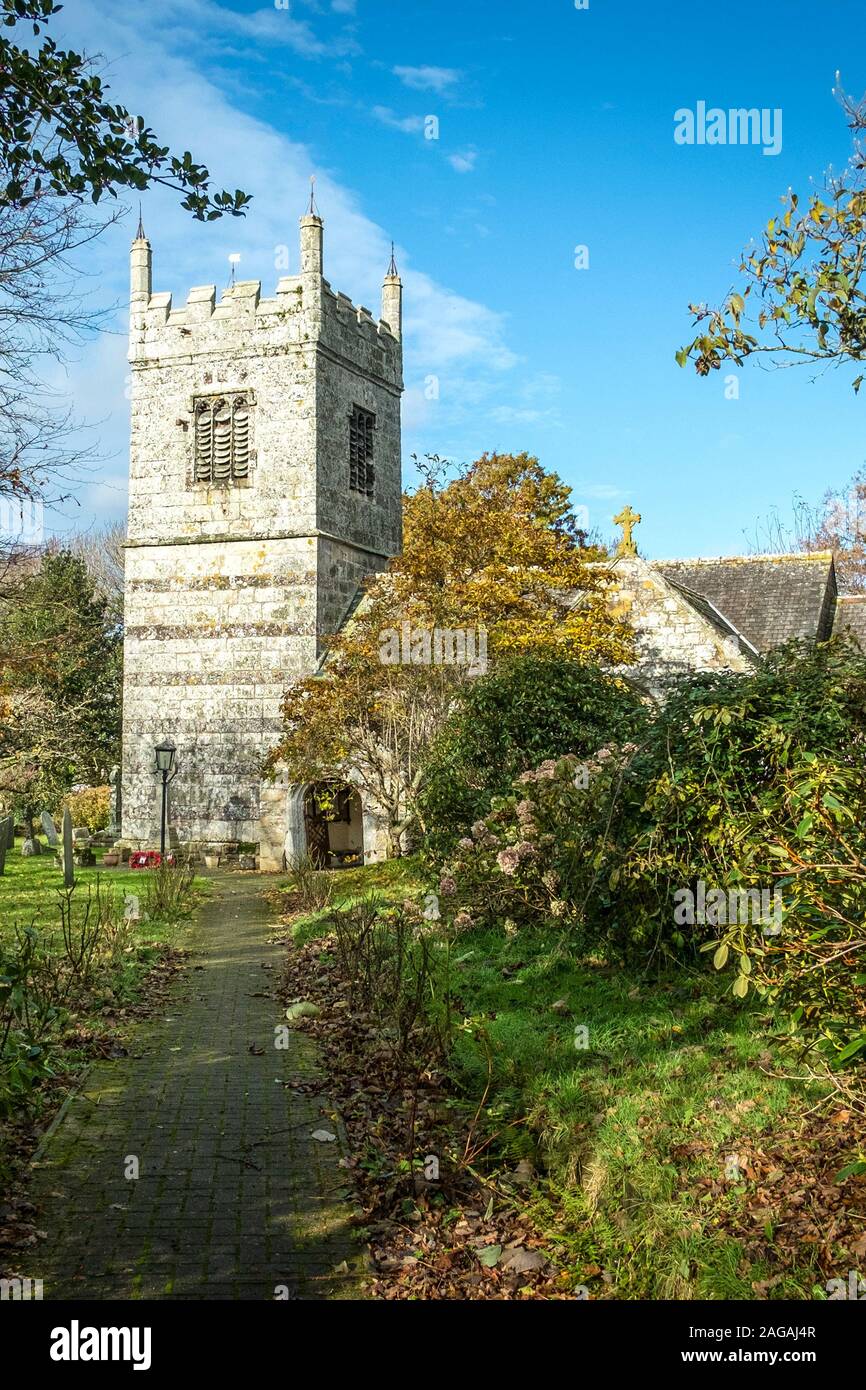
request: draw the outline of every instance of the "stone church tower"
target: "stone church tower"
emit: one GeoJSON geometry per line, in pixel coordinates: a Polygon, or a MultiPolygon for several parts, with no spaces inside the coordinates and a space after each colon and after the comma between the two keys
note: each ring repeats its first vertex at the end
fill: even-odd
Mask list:
{"type": "Polygon", "coordinates": [[[214,285],[190,289],[185,306],[174,308],[169,293],[152,294],[152,251],[141,224],[131,250],[130,360],[132,373],[129,514],[127,547],[123,754],[123,838],[135,848],[158,845],[161,783],[155,772],[154,745],[167,738],[177,746],[177,776],[168,789],[172,843],[258,846],[262,868],[281,867],[292,793],[260,776],[262,760],[280,736],[280,700],[288,683],[316,669],[325,636],[338,629],[365,576],[382,569],[401,546],[402,285],[393,258],[383,289],[381,321],[333,290],[323,275],[323,221],[312,211],[300,220],[300,273],[279,279],[274,298],[262,298],[259,281],[238,281],[216,303],[214,285]]]}

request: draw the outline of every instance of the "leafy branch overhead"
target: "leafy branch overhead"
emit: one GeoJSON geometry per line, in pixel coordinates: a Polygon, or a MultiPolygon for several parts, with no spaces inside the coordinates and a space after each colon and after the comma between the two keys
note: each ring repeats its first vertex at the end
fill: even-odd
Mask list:
{"type": "MultiPolygon", "coordinates": [[[[836,87],[854,137],[854,151],[842,176],[827,178],[823,192],[814,194],[804,211],[797,194],[790,191],[783,200],[784,214],[770,218],[759,245],[744,251],[739,269],[748,282],[742,290],[730,293],[720,308],[689,304],[700,332],[675,355],[680,367],[691,360],[702,377],[717,369],[728,359],[740,367],[748,356],[766,354],[777,359],[777,365],[792,365],[798,361],[837,364],[866,361],[866,174],[866,151],[862,137],[866,127],[866,98],[855,103],[836,87]],[[755,311],[748,315],[750,296],[755,311]]],[[[852,383],[858,392],[864,376],[860,373],[852,383]]]]}
{"type": "Polygon", "coordinates": [[[97,203],[106,192],[115,197],[118,187],[142,191],[155,182],[184,194],[181,206],[203,222],[226,215],[242,215],[251,197],[240,190],[212,192],[208,168],[195,162],[189,150],[178,156],[159,143],[143,119],[109,99],[109,90],[95,71],[91,57],[60,48],[46,32],[47,23],[64,8],[52,0],[0,0],[2,27],[29,26],[40,46],[23,46],[0,34],[0,206],[23,206],[45,191],[97,203]]]}

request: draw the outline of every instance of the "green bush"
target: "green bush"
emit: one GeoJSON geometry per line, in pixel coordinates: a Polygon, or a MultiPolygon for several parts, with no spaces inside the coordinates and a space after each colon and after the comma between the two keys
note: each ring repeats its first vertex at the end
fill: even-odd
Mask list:
{"type": "Polygon", "coordinates": [[[419,804],[423,848],[428,859],[440,860],[452,851],[458,839],[467,834],[471,824],[488,813],[494,797],[507,795],[515,778],[544,761],[572,753],[586,758],[611,739],[620,742],[636,737],[645,727],[648,713],[630,686],[592,666],[569,660],[520,656],[503,659],[490,674],[467,684],[425,766],[419,804]]]}
{"type": "Polygon", "coordinates": [[[768,656],[755,673],[710,675],[685,681],[657,713],[638,747],[605,748],[590,761],[587,786],[575,786],[576,756],[542,764],[521,777],[461,841],[439,885],[457,926],[508,919],[516,925],[553,919],[569,931],[576,950],[601,949],[614,958],[641,961],[682,959],[712,948],[717,969],[734,967],[732,991],[742,998],[753,988],[788,1001],[795,1024],[807,1023],[839,1061],[866,1053],[866,978],[862,966],[866,897],[863,831],[866,805],[866,657],[837,640],[817,647],[795,643],[768,656]],[[759,906],[761,894],[780,911],[765,917],[759,906]]]}
{"type": "Polygon", "coordinates": [[[109,825],[111,790],[111,786],[87,787],[64,797],[60,807],[58,820],[62,818],[63,809],[68,806],[74,827],[86,827],[95,832],[105,829],[109,825]]]}
{"type": "Polygon", "coordinates": [[[472,824],[470,834],[459,839],[453,857],[444,867],[438,888],[456,928],[503,923],[517,927],[552,923],[569,933],[575,949],[588,949],[593,943],[590,925],[595,919],[594,897],[598,891],[608,843],[611,809],[617,806],[637,745],[604,747],[585,763],[575,753],[542,762],[538,768],[521,773],[508,796],[494,798],[490,813],[472,824]]]}

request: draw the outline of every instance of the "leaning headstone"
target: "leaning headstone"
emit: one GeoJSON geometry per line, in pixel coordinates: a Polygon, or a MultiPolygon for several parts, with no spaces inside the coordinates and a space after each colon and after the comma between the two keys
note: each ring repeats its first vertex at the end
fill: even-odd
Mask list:
{"type": "Polygon", "coordinates": [[[64,887],[73,888],[75,883],[74,872],[73,849],[73,832],[71,816],[68,807],[64,809],[62,827],[64,887]]]}
{"type": "Polygon", "coordinates": [[[35,838],[27,837],[22,844],[21,853],[22,857],[31,857],[40,853],[38,842],[35,838]]]}
{"type": "Polygon", "coordinates": [[[3,876],[5,868],[6,849],[5,828],[4,826],[0,835],[0,876],[3,876]]]}
{"type": "Polygon", "coordinates": [[[56,849],[59,844],[59,840],[55,824],[53,819],[49,812],[43,811],[41,815],[41,824],[49,845],[52,849],[56,849]]]}

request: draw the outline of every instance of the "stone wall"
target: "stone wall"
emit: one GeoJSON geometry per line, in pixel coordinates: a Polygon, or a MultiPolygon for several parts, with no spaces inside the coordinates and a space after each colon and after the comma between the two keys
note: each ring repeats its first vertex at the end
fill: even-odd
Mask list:
{"type": "Polygon", "coordinates": [[[635,633],[637,660],[620,671],[655,698],[661,698],[674,679],[694,672],[723,670],[746,671],[752,668],[752,658],[740,648],[736,640],[721,630],[640,557],[619,557],[611,565],[612,582],[608,590],[608,600],[612,613],[629,623],[635,633]]]}

